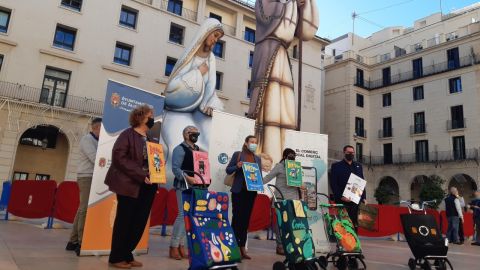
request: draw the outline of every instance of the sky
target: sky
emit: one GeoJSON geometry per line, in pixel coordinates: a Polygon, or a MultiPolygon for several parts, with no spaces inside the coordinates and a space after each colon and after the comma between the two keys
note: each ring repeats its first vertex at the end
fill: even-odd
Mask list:
{"type": "Polygon", "coordinates": [[[355,21],[355,33],[363,37],[367,37],[385,27],[394,26],[403,26],[408,27],[413,26],[414,21],[440,11],[440,1],[443,13],[446,14],[469,5],[479,2],[478,0],[316,0],[318,4],[320,15],[320,25],[317,35],[324,38],[333,39],[344,34],[352,31],[352,12],[354,11],[360,16],[355,21]]]}

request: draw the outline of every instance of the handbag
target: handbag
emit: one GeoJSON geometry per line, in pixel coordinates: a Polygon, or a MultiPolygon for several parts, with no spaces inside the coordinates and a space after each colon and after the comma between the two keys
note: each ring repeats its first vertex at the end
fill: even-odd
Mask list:
{"type": "MultiPolygon", "coordinates": [[[[227,174],[224,179],[224,185],[231,187],[233,186],[234,180],[236,175],[236,171],[231,174],[227,174]]],[[[240,157],[242,153],[240,151],[237,158],[237,164],[240,160],[240,157]]]]}

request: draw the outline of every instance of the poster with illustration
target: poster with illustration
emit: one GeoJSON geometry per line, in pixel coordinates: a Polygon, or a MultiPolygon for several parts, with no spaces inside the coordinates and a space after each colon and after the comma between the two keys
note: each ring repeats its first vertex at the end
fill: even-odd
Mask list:
{"type": "Polygon", "coordinates": [[[161,144],[151,142],[147,142],[147,150],[150,179],[151,183],[166,184],[166,171],[164,154],[163,152],[163,148],[161,144]]]}
{"type": "Polygon", "coordinates": [[[257,163],[255,163],[243,162],[242,168],[245,177],[246,185],[248,191],[259,191],[263,192],[263,185],[262,174],[260,169],[257,163]]]}
{"type": "Polygon", "coordinates": [[[309,209],[312,210],[317,210],[318,203],[317,202],[317,168],[313,167],[302,166],[302,174],[303,176],[302,181],[303,185],[306,189],[302,190],[301,196],[301,200],[307,203],[309,209]]]}
{"type": "Polygon", "coordinates": [[[359,204],[362,195],[365,188],[367,182],[363,179],[352,173],[351,173],[344,191],[342,196],[357,204],[359,204]]]}
{"type": "Polygon", "coordinates": [[[210,170],[209,156],[207,152],[199,151],[193,151],[194,169],[194,171],[198,173],[202,176],[203,180],[197,175],[194,176],[196,180],[194,184],[210,184],[211,181],[210,170]]]}
{"type": "Polygon", "coordinates": [[[297,187],[301,187],[302,185],[302,177],[303,179],[302,171],[302,167],[300,162],[292,160],[286,160],[285,163],[286,174],[287,180],[287,184],[288,186],[297,187]]]}

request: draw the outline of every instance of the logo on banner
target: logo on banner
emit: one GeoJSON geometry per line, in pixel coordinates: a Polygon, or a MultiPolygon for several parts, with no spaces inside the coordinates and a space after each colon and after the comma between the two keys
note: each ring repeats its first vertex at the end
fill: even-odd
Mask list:
{"type": "Polygon", "coordinates": [[[112,93],[111,99],[111,103],[113,107],[118,107],[120,104],[121,98],[119,94],[114,92],[115,93],[112,93]]]}
{"type": "Polygon", "coordinates": [[[99,159],[99,167],[104,168],[106,165],[106,159],[102,157],[102,158],[99,159]]]}
{"type": "Polygon", "coordinates": [[[226,153],[222,153],[218,155],[218,162],[221,164],[227,164],[227,163],[229,159],[228,155],[226,153]]]}

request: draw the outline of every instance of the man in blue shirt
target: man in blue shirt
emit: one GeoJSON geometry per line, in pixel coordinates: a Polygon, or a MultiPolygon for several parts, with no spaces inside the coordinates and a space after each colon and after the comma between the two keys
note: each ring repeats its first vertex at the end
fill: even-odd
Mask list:
{"type": "MultiPolygon", "coordinates": [[[[343,149],[344,155],[344,159],[331,165],[331,173],[330,186],[334,197],[335,203],[340,204],[344,204],[351,220],[356,230],[358,229],[358,214],[359,206],[353,202],[343,196],[343,193],[347,184],[349,178],[352,173],[363,179],[363,171],[362,167],[360,163],[354,161],[355,151],[354,147],[350,145],[346,145],[343,149]]],[[[367,204],[366,197],[366,192],[365,189],[361,197],[361,202],[367,204]]]]}
{"type": "Polygon", "coordinates": [[[472,242],[472,245],[480,246],[480,190],[475,191],[475,198],[469,205],[469,209],[470,207],[473,211],[473,217],[475,229],[475,242],[472,242]]]}

